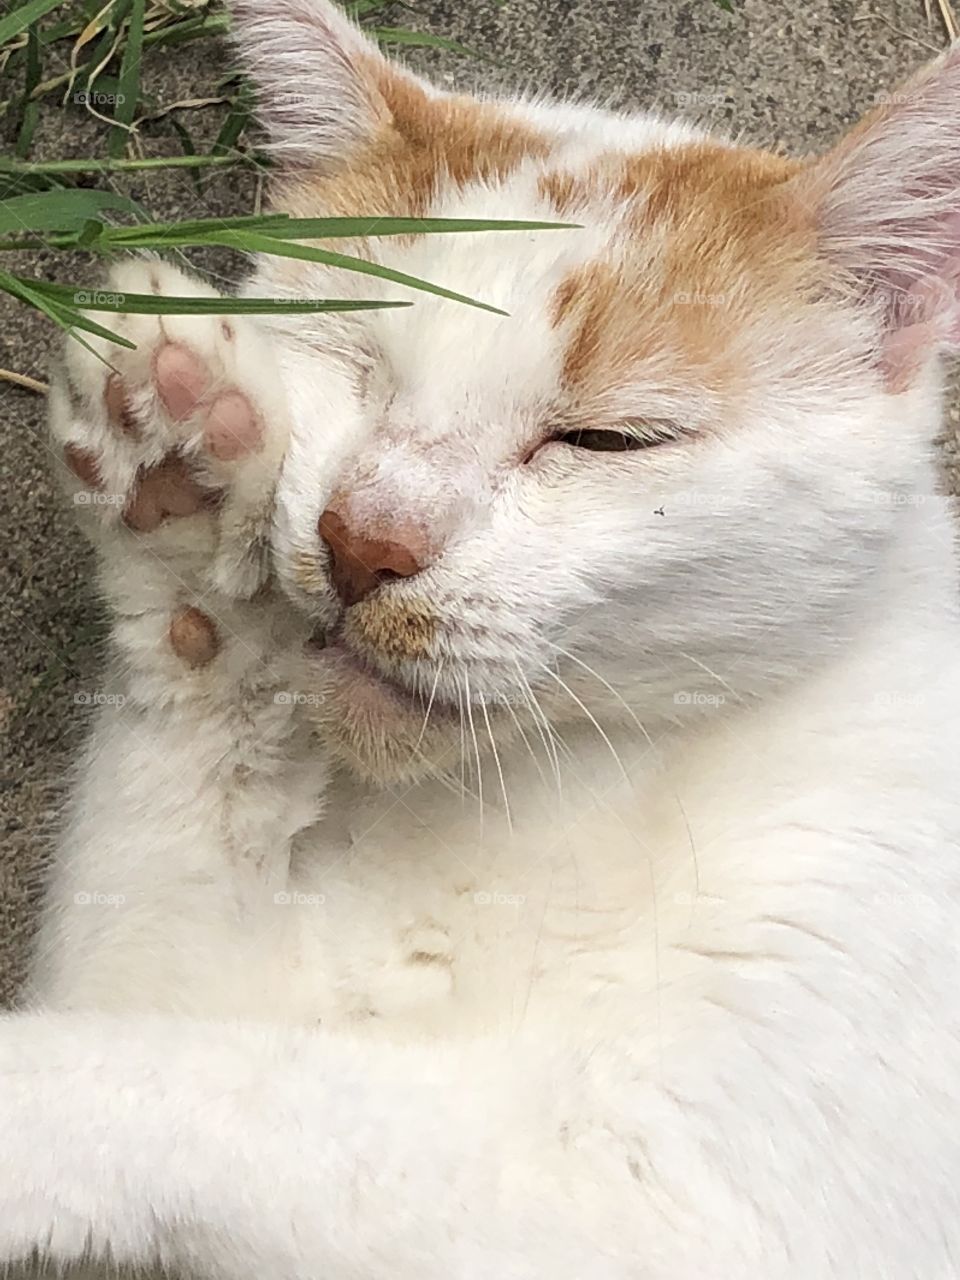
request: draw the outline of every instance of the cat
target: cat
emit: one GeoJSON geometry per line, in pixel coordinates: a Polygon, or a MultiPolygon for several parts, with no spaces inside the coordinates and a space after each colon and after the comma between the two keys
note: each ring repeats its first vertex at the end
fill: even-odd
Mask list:
{"type": "MultiPolygon", "coordinates": [[[[947,51],[820,159],[792,160],[712,138],[688,124],[556,103],[447,95],[391,63],[324,0],[242,0],[235,23],[275,152],[274,208],[294,214],[518,219],[559,224],[543,230],[373,238],[340,246],[495,307],[504,315],[305,261],[262,257],[246,294],[416,302],[412,307],[288,317],[116,316],[133,347],[69,342],[51,393],[51,430],[98,553],[98,584],[112,615],[112,664],[64,816],[27,998],[0,1025],[0,1258],[158,1265],[202,1277],[627,1280],[954,1278],[960,1268],[960,788],[960,632],[952,513],[937,476],[944,356],[960,339],[960,46],[947,51]]],[[[215,296],[205,283],[146,257],[118,266],[109,290],[215,296]]]]}

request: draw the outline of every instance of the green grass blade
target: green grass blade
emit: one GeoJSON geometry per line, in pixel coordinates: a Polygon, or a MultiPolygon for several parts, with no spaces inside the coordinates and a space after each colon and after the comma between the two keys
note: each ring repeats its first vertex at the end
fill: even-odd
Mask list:
{"type": "Polygon", "coordinates": [[[387,217],[355,218],[339,217],[304,219],[291,218],[281,214],[225,219],[200,219],[179,223],[153,224],[147,227],[128,227],[110,228],[106,236],[119,247],[149,247],[145,239],[158,244],[162,239],[187,244],[203,244],[208,234],[239,231],[261,232],[277,239],[320,239],[367,238],[422,234],[579,229],[577,224],[512,220],[391,218],[387,217]]]}
{"type": "Polygon", "coordinates": [[[433,34],[418,32],[404,28],[375,27],[369,30],[380,44],[435,48],[460,55],[487,61],[479,52],[448,38],[433,34]]]}
{"type": "Polygon", "coordinates": [[[229,30],[230,22],[229,13],[207,13],[196,16],[183,18],[183,21],[159,27],[145,34],[143,42],[145,48],[155,44],[172,45],[189,42],[198,39],[224,34],[229,30]]]}
{"type": "MultiPolygon", "coordinates": [[[[195,157],[199,155],[197,147],[188,129],[172,115],[168,115],[165,120],[166,125],[176,136],[185,155],[195,157]]],[[[189,167],[186,171],[189,176],[195,192],[198,196],[202,194],[202,185],[200,167],[189,167]]]]}
{"type": "Polygon", "coordinates": [[[212,148],[211,155],[222,155],[232,152],[236,147],[241,135],[247,127],[252,117],[253,109],[253,98],[251,84],[243,79],[232,101],[227,115],[212,148]]]}
{"type": "Polygon", "coordinates": [[[68,174],[101,173],[122,173],[197,166],[204,167],[234,165],[241,162],[267,168],[265,157],[252,153],[243,153],[238,156],[213,157],[209,156],[160,156],[132,159],[64,159],[52,161],[30,162],[16,161],[0,156],[0,176],[7,174],[29,177],[68,174]]]}
{"type": "Polygon", "coordinates": [[[0,165],[0,210],[5,202],[29,193],[44,193],[56,187],[57,180],[51,177],[40,175],[25,175],[9,176],[0,165]]]}
{"type": "Polygon", "coordinates": [[[63,1],[61,0],[28,0],[28,2],[12,13],[0,19],[0,45],[16,36],[63,1]]]}
{"type": "Polygon", "coordinates": [[[15,149],[16,155],[22,158],[28,154],[32,140],[39,118],[39,102],[31,99],[33,92],[40,79],[41,71],[40,43],[38,36],[38,29],[36,25],[29,27],[26,51],[24,90],[21,119],[15,149]]]}
{"type": "Polygon", "coordinates": [[[39,119],[40,103],[36,100],[27,100],[24,104],[15,150],[17,155],[24,156],[28,154],[39,119]]]}
{"type": "MultiPolygon", "coordinates": [[[[41,47],[45,47],[60,40],[70,37],[76,37],[83,25],[75,20],[67,20],[53,23],[41,29],[37,26],[34,27],[41,47]]],[[[26,57],[26,45],[15,48],[8,56],[5,66],[8,71],[20,66],[26,57]]]]}
{"type": "Polygon", "coordinates": [[[33,296],[43,300],[54,314],[54,318],[59,317],[63,326],[69,330],[78,329],[118,344],[129,349],[135,349],[137,344],[90,319],[89,317],[72,308],[59,306],[41,295],[36,294],[33,296]]]}
{"type": "MultiPolygon", "coordinates": [[[[82,229],[88,221],[106,210],[113,210],[136,213],[139,208],[130,200],[111,191],[79,189],[58,189],[14,196],[0,202],[0,235],[56,231],[69,232],[82,229]]],[[[0,164],[0,175],[4,170],[0,164]]]]}
{"type": "Polygon", "coordinates": [[[114,116],[118,126],[112,132],[110,143],[110,156],[115,159],[124,154],[140,95],[140,64],[142,55],[145,0],[132,0],[126,43],[123,50],[119,76],[118,99],[114,116]]]}
{"type": "MultiPolygon", "coordinates": [[[[89,52],[86,60],[77,66],[75,74],[68,84],[68,92],[76,85],[89,91],[94,88],[93,78],[99,69],[101,70],[112,61],[117,39],[129,11],[131,0],[113,0],[105,21],[97,37],[91,37],[92,42],[87,45],[89,52]]],[[[99,3],[92,6],[99,12],[99,3]]],[[[95,16],[91,12],[90,21],[95,16]]]]}
{"type": "Polygon", "coordinates": [[[377,278],[500,315],[507,315],[502,309],[395,270],[358,258],[297,243],[292,243],[266,235],[249,232],[227,232],[213,236],[209,242],[253,254],[262,253],[314,262],[377,278]]]}
{"type": "Polygon", "coordinates": [[[283,239],[373,238],[408,235],[451,233],[472,233],[494,231],[522,231],[571,229],[575,224],[514,220],[504,220],[376,217],[372,218],[331,218],[309,219],[287,218],[268,230],[270,236],[283,239]]]}
{"type": "Polygon", "coordinates": [[[274,234],[275,225],[286,222],[286,215],[243,215],[235,217],[221,219],[213,218],[187,220],[177,223],[150,223],[139,226],[108,227],[105,232],[105,239],[118,248],[168,247],[174,241],[178,247],[206,244],[208,234],[217,232],[249,229],[274,234]]]}
{"type": "MultiPolygon", "coordinates": [[[[133,343],[110,330],[104,328],[67,306],[61,304],[46,296],[42,290],[34,287],[36,283],[0,270],[0,289],[44,314],[66,332],[71,333],[76,329],[96,334],[131,349],[136,348],[133,343]]],[[[83,339],[79,339],[88,350],[94,351],[83,339]]]]}
{"type": "Polygon", "coordinates": [[[412,306],[409,302],[398,301],[318,299],[281,299],[221,297],[195,297],[131,293],[112,293],[79,286],[57,284],[14,277],[33,294],[41,296],[53,307],[120,314],[220,315],[311,314],[321,312],[361,311],[412,306]]]}
{"type": "Polygon", "coordinates": [[[194,246],[220,246],[251,254],[262,253],[325,264],[333,267],[374,277],[478,308],[496,314],[506,314],[501,309],[399,271],[348,255],[288,241],[273,235],[270,227],[265,231],[248,229],[228,230],[205,229],[202,234],[185,233],[172,226],[159,238],[151,234],[151,229],[122,229],[120,234],[113,233],[113,229],[106,228],[98,243],[101,248],[180,248],[194,246]]]}
{"type": "Polygon", "coordinates": [[[374,12],[379,11],[387,7],[388,0],[352,0],[344,6],[349,16],[359,20],[374,12]]]}
{"type": "Polygon", "coordinates": [[[409,307],[409,302],[312,299],[281,300],[256,298],[198,298],[136,294],[102,294],[75,286],[54,284],[28,279],[0,270],[0,290],[41,312],[97,356],[103,358],[79,333],[89,333],[133,350],[136,345],[125,337],[97,323],[84,313],[89,310],[128,314],[195,314],[199,315],[274,314],[295,314],[325,312],[351,312],[409,307]]]}

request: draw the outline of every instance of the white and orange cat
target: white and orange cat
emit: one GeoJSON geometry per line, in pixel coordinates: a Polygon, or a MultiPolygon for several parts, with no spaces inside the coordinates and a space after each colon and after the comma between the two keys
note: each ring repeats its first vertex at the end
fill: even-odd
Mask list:
{"type": "MultiPolygon", "coordinates": [[[[243,0],[236,20],[279,159],[274,207],[300,215],[423,215],[563,222],[554,230],[370,239],[359,251],[501,309],[499,315],[299,260],[258,260],[251,295],[414,300],[414,307],[283,319],[118,317],[137,349],[105,348],[115,372],[73,343],[52,396],[52,428],[99,552],[99,583],[112,611],[112,669],[64,818],[27,1006],[0,1021],[0,1259],[85,1257],[236,1280],[954,1280],[960,1272],[960,637],[954,533],[933,450],[943,404],[940,355],[960,338],[960,49],[951,49],[822,159],[795,162],[705,137],[688,125],[561,104],[448,96],[388,62],[324,0],[243,0]]],[[[110,291],[211,292],[167,265],[141,260],[118,268],[110,291]]]]}

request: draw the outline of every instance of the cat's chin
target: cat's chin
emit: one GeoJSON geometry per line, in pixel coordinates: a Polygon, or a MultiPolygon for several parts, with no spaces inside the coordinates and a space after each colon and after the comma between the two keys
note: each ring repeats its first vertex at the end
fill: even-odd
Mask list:
{"type": "Polygon", "coordinates": [[[442,775],[455,742],[459,752],[460,734],[458,711],[435,701],[427,718],[423,700],[382,677],[342,645],[334,644],[310,654],[309,661],[318,691],[306,705],[336,755],[346,767],[382,785],[442,775]]]}

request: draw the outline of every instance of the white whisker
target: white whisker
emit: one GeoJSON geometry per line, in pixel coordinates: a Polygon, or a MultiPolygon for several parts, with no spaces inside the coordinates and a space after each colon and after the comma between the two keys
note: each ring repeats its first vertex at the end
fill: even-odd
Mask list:
{"type": "Polygon", "coordinates": [[[559,675],[554,672],[546,663],[540,663],[542,669],[555,680],[587,717],[611,753],[624,779],[629,782],[630,778],[615,747],[602,727],[587,707],[559,675]]]}
{"type": "Polygon", "coordinates": [[[421,728],[414,750],[418,750],[422,742],[427,729],[429,720],[434,703],[439,680],[443,666],[443,660],[441,659],[437,667],[432,687],[423,722],[421,728]]]}
{"type": "Polygon", "coordinates": [[[513,707],[512,702],[508,700],[507,707],[519,734],[528,752],[540,778],[544,785],[546,785],[547,780],[533,747],[528,738],[523,728],[522,724],[513,707]]]}
{"type": "Polygon", "coordinates": [[[494,760],[504,804],[505,815],[509,832],[512,834],[513,830],[512,816],[507,794],[500,756],[494,737],[485,699],[483,699],[480,704],[494,760]]]}
{"type": "Polygon", "coordinates": [[[464,695],[470,733],[472,738],[477,771],[477,790],[479,805],[480,839],[483,839],[484,818],[482,766],[473,714],[472,710],[469,677],[464,671],[464,695]]]}
{"type": "Polygon", "coordinates": [[[721,676],[700,660],[689,654],[681,651],[681,657],[696,665],[715,680],[740,703],[744,700],[741,697],[721,676]]]}
{"type": "Polygon", "coordinates": [[[467,793],[466,780],[465,726],[463,688],[460,680],[457,678],[457,689],[460,742],[460,769],[461,791],[465,799],[467,793]]]}
{"type": "Polygon", "coordinates": [[[553,731],[519,663],[515,663],[518,676],[527,706],[544,747],[545,754],[553,769],[558,796],[562,796],[562,786],[559,760],[557,755],[553,731]]]}
{"type": "Polygon", "coordinates": [[[547,641],[554,650],[580,667],[601,684],[623,707],[639,729],[650,746],[654,747],[654,743],[646,729],[638,718],[633,710],[618,691],[593,668],[571,653],[555,643],[547,641]]]}
{"type": "MultiPolygon", "coordinates": [[[[609,682],[585,662],[553,642],[548,642],[554,650],[579,666],[606,688],[624,708],[639,729],[651,750],[659,756],[656,744],[649,732],[623,697],[609,682]]],[[[668,779],[667,782],[683,821],[694,867],[696,896],[700,895],[700,871],[696,843],[686,810],[678,793],[668,779]]]]}

